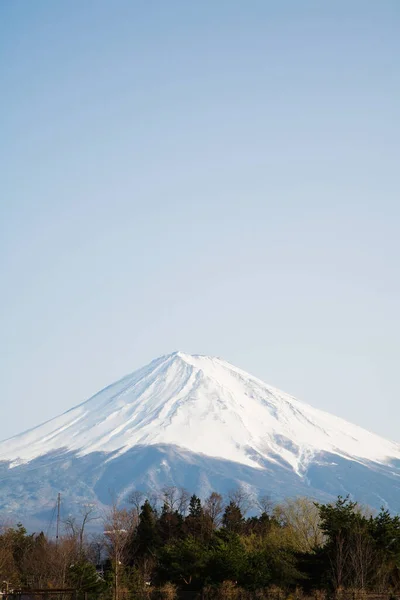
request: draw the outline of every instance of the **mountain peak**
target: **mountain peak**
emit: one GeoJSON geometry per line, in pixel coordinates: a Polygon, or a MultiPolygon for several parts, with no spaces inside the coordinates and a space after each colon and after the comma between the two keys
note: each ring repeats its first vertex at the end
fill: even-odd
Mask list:
{"type": "Polygon", "coordinates": [[[215,361],[222,362],[229,364],[224,360],[218,357],[214,356],[198,354],[191,354],[183,352],[184,351],[177,350],[166,356],[166,358],[174,359],[175,358],[180,359],[194,366],[202,364],[207,364],[207,363],[211,364],[215,361]]]}
{"type": "Polygon", "coordinates": [[[219,358],[175,352],[161,357],[101,391],[90,399],[53,420],[0,444],[0,460],[16,461],[30,461],[39,456],[63,448],[82,455],[98,452],[109,453],[111,458],[125,453],[134,447],[167,444],[200,454],[232,461],[255,468],[279,460],[299,474],[303,473],[310,460],[321,452],[329,452],[344,457],[385,462],[392,458],[400,459],[400,446],[381,438],[343,420],[313,408],[278,390],[219,358]]]}

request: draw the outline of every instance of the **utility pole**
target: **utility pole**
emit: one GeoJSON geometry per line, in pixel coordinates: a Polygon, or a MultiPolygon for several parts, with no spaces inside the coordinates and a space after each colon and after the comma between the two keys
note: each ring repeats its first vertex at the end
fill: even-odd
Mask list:
{"type": "Polygon", "coordinates": [[[61,495],[62,494],[58,493],[57,502],[57,515],[56,534],[56,548],[58,545],[59,534],[60,516],[60,509],[61,499],[61,495]]]}
{"type": "Polygon", "coordinates": [[[118,589],[119,591],[118,584],[118,564],[119,562],[118,557],[118,553],[116,550],[115,557],[115,581],[114,579],[115,588],[114,592],[115,596],[115,600],[118,600],[118,589]]]}

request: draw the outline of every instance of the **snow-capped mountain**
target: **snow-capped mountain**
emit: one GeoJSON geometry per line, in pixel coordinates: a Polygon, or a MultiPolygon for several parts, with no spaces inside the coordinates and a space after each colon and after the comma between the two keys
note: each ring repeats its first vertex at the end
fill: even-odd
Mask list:
{"type": "Polygon", "coordinates": [[[111,489],[123,499],[134,488],[156,489],[167,483],[181,485],[203,496],[212,489],[223,491],[236,485],[244,486],[255,495],[269,493],[273,496],[304,494],[326,499],[341,493],[349,493],[357,499],[376,507],[383,504],[396,511],[400,511],[400,446],[341,419],[316,409],[272,387],[221,359],[177,352],[158,359],[101,391],[90,399],[60,416],[37,427],[0,443],[0,507],[10,512],[19,510],[39,514],[61,489],[71,504],[88,499],[107,503],[106,491],[111,489]]]}

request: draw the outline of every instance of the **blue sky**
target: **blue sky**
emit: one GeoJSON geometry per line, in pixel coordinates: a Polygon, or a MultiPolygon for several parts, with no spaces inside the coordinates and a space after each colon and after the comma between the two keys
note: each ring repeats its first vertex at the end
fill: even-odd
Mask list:
{"type": "Polygon", "coordinates": [[[6,0],[0,6],[1,172],[1,333],[0,396],[3,439],[58,414],[160,354],[176,350],[220,356],[308,402],[398,441],[400,414],[397,368],[400,356],[399,206],[400,122],[400,3],[394,1],[188,1],[6,0]]]}

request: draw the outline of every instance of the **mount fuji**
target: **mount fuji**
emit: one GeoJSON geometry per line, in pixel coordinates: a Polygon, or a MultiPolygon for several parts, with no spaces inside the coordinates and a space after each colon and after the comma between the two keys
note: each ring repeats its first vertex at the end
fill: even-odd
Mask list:
{"type": "Polygon", "coordinates": [[[324,501],[331,500],[339,494],[346,495],[377,509],[382,505],[394,512],[400,512],[400,444],[388,441],[342,419],[316,409],[272,387],[221,359],[176,352],[162,357],[104,389],[88,400],[56,418],[0,443],[0,513],[33,524],[40,524],[48,518],[58,492],[62,493],[64,506],[71,513],[84,503],[110,504],[112,495],[123,503],[134,489],[157,493],[164,485],[182,486],[203,497],[213,490],[223,493],[235,487],[242,486],[254,497],[267,494],[276,499],[288,496],[307,495],[324,501]]]}

